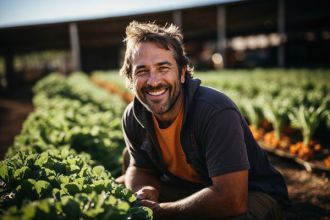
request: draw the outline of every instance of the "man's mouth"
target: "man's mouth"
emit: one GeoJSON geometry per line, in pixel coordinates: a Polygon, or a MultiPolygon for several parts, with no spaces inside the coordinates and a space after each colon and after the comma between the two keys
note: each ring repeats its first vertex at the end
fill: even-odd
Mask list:
{"type": "Polygon", "coordinates": [[[152,90],[148,90],[145,92],[149,95],[154,96],[159,96],[165,94],[165,92],[168,90],[165,88],[161,88],[163,89],[152,90]]]}

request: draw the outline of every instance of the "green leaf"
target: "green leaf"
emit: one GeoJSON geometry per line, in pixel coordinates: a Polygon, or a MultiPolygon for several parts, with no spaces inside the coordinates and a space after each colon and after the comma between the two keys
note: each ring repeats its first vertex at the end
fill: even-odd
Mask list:
{"type": "Polygon", "coordinates": [[[131,203],[132,203],[136,201],[137,201],[136,195],[135,197],[133,194],[129,197],[128,201],[131,203]]]}
{"type": "Polygon", "coordinates": [[[109,205],[114,206],[117,202],[117,198],[111,195],[110,194],[105,203],[109,205]]]}
{"type": "Polygon", "coordinates": [[[89,173],[89,171],[87,166],[85,166],[81,168],[79,174],[77,175],[82,176],[84,177],[88,175],[87,174],[89,173]]]}
{"type": "Polygon", "coordinates": [[[42,180],[38,180],[40,181],[37,181],[34,185],[36,191],[39,197],[40,198],[44,196],[46,194],[50,192],[51,192],[52,188],[49,182],[42,180]]]}
{"type": "Polygon", "coordinates": [[[49,214],[50,210],[49,204],[48,204],[45,202],[41,202],[37,204],[38,209],[47,214],[48,212],[49,214]]]}
{"type": "Polygon", "coordinates": [[[48,168],[44,168],[45,174],[48,176],[56,176],[56,172],[55,171],[48,168]]]}
{"type": "Polygon", "coordinates": [[[64,189],[69,193],[67,194],[74,195],[79,192],[81,191],[81,189],[78,184],[73,182],[73,183],[62,184],[61,187],[62,188],[64,189]]]}
{"type": "Polygon", "coordinates": [[[108,189],[106,189],[106,185],[107,185],[105,180],[96,180],[98,181],[94,181],[92,185],[93,187],[93,191],[97,191],[95,192],[100,193],[103,191],[108,189]]]}
{"type": "Polygon", "coordinates": [[[60,189],[57,188],[53,188],[52,190],[52,194],[55,199],[56,197],[56,200],[60,200],[61,196],[60,198],[60,189]]]}
{"type": "Polygon", "coordinates": [[[42,167],[47,163],[48,159],[48,154],[44,153],[45,154],[41,154],[41,156],[35,161],[35,165],[41,167],[42,167]]]}
{"type": "Polygon", "coordinates": [[[63,158],[67,158],[70,154],[70,152],[68,148],[63,148],[61,151],[61,157],[63,158]]]}
{"type": "Polygon", "coordinates": [[[26,157],[25,161],[26,165],[30,167],[35,163],[36,159],[38,154],[30,154],[26,157]]]}
{"type": "Polygon", "coordinates": [[[77,158],[67,158],[67,162],[71,165],[76,165],[77,161],[77,158]]]}
{"type": "Polygon", "coordinates": [[[70,165],[70,169],[69,167],[70,172],[74,173],[79,171],[80,169],[80,167],[76,165],[70,165]]]}
{"type": "Polygon", "coordinates": [[[92,127],[92,128],[90,132],[92,136],[97,136],[99,134],[100,130],[101,129],[97,126],[96,126],[92,127]]]}
{"type": "Polygon", "coordinates": [[[99,176],[102,175],[105,171],[105,170],[103,166],[95,166],[94,168],[93,166],[92,172],[95,176],[99,176]]]}
{"type": "Polygon", "coordinates": [[[57,216],[55,205],[55,201],[52,199],[47,199],[43,200],[39,200],[26,204],[22,209],[22,215],[20,219],[28,220],[32,219],[36,220],[51,219],[58,219],[58,214],[57,216]]]}
{"type": "Polygon", "coordinates": [[[81,190],[85,182],[85,178],[81,177],[80,178],[76,178],[75,181],[76,185],[77,183],[79,187],[81,190]]]}
{"type": "Polygon", "coordinates": [[[60,177],[59,175],[59,180],[61,184],[66,184],[70,182],[70,178],[67,176],[65,176],[61,175],[60,177]]]}
{"type": "Polygon", "coordinates": [[[15,180],[16,178],[18,182],[19,181],[25,178],[28,178],[28,176],[31,171],[31,169],[29,167],[25,166],[21,168],[20,168],[15,171],[13,177],[14,175],[15,180]]]}
{"type": "Polygon", "coordinates": [[[118,209],[121,210],[125,211],[125,212],[129,210],[130,206],[127,202],[122,201],[118,201],[120,202],[117,204],[118,209]]]}
{"type": "Polygon", "coordinates": [[[25,206],[22,210],[22,219],[28,219],[26,220],[33,219],[34,219],[36,215],[37,209],[37,207],[32,205],[29,205],[25,206]]]}
{"type": "Polygon", "coordinates": [[[8,182],[8,167],[6,163],[4,162],[6,161],[1,161],[0,164],[0,176],[1,180],[5,181],[3,182],[8,182]]]}

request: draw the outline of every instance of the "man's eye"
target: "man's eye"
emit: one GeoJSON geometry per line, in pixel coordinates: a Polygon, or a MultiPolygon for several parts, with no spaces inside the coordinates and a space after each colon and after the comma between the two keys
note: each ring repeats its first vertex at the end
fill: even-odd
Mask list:
{"type": "Polygon", "coordinates": [[[169,70],[169,67],[165,66],[162,66],[160,67],[159,68],[160,71],[165,71],[169,70]]]}
{"type": "Polygon", "coordinates": [[[138,70],[135,75],[143,75],[147,73],[147,70],[143,69],[139,70],[138,70]]]}

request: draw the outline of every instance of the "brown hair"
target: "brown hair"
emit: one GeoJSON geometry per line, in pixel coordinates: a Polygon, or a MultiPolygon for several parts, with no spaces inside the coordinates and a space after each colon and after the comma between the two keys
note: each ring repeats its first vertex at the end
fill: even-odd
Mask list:
{"type": "Polygon", "coordinates": [[[159,26],[154,23],[141,23],[134,21],[127,26],[126,31],[126,37],[124,41],[126,44],[126,50],[125,55],[124,62],[120,70],[120,75],[125,76],[128,80],[129,84],[132,80],[132,56],[134,49],[139,43],[144,42],[155,42],[161,47],[167,50],[173,49],[173,55],[177,63],[179,71],[180,70],[185,67],[186,71],[186,76],[192,77],[193,73],[193,69],[189,65],[189,60],[185,53],[183,43],[183,37],[178,27],[172,24],[163,26],[164,27],[159,26]]]}

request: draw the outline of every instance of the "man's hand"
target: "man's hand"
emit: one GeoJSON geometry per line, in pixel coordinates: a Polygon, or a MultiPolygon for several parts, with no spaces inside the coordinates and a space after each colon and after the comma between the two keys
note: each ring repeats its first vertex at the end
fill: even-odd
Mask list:
{"type": "Polygon", "coordinates": [[[135,193],[137,199],[142,200],[149,200],[155,202],[159,203],[158,202],[159,193],[157,189],[151,186],[145,186],[143,187],[135,193]]]}
{"type": "MultiPolygon", "coordinates": [[[[141,204],[144,206],[149,207],[153,212],[153,219],[158,220],[167,220],[168,218],[167,214],[168,210],[166,206],[170,203],[160,203],[149,200],[141,200],[141,204]]],[[[176,216],[173,216],[172,219],[176,219],[176,216]]]]}
{"type": "Polygon", "coordinates": [[[141,204],[144,206],[148,207],[153,210],[153,214],[155,215],[160,208],[160,204],[157,202],[156,202],[149,200],[141,200],[141,204]]]}

